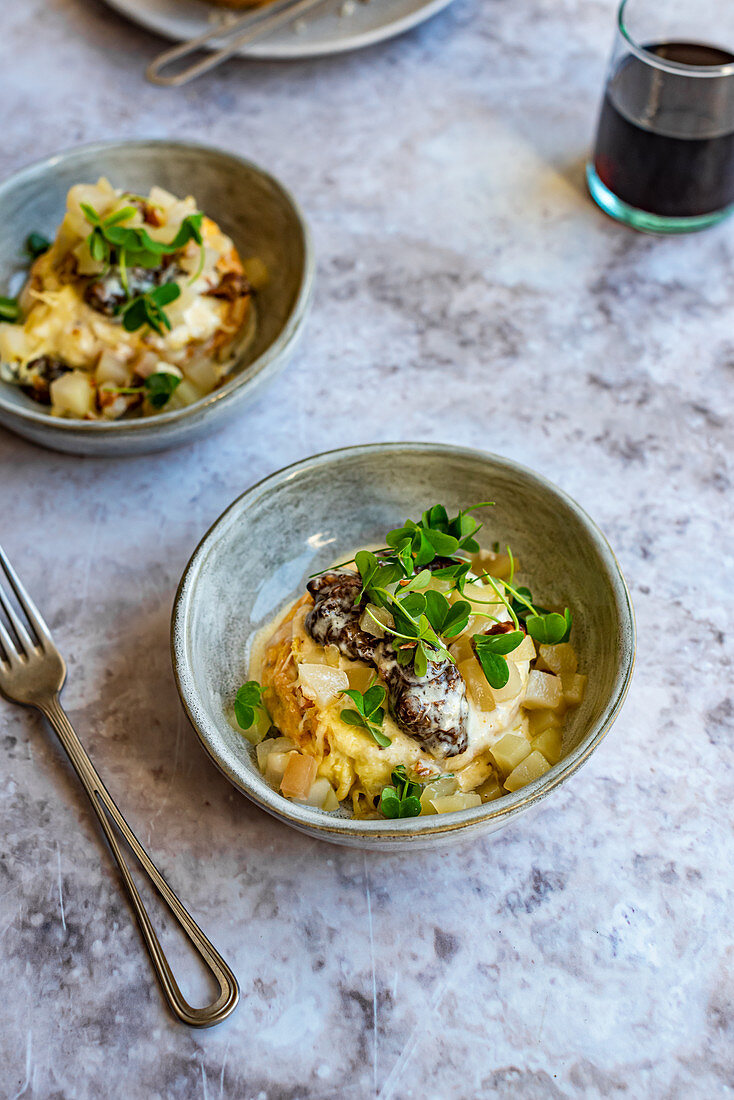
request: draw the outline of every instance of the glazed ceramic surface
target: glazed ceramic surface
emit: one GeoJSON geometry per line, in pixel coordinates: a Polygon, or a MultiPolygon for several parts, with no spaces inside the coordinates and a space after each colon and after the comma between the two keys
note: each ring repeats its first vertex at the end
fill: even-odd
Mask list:
{"type": "MultiPolygon", "coordinates": [[[[368,46],[402,33],[420,24],[447,6],[452,0],[360,0],[325,0],[313,12],[263,39],[240,49],[241,56],[257,58],[292,59],[338,53],[368,46]]],[[[202,0],[106,0],[113,8],[151,30],[177,40],[187,40],[210,28],[212,19],[222,18],[223,12],[202,0]]]]}
{"type": "Polygon", "coordinates": [[[242,257],[258,256],[267,266],[270,278],[256,296],[257,326],[255,339],[236,360],[228,381],[211,394],[187,408],[145,418],[104,422],[56,418],[13,386],[0,382],[0,424],[42,445],[73,453],[112,456],[159,450],[191,441],[236,415],[286,363],[301,332],[309,304],[313,277],[313,259],[309,232],[296,202],[275,179],[247,160],[208,146],[168,141],[135,141],[97,144],[74,149],[28,167],[0,184],[0,287],[3,293],[18,293],[28,266],[23,257],[23,242],[31,230],[52,238],[63,216],[67,191],[74,184],[106,176],[113,185],[146,194],[154,183],[180,196],[192,193],[202,209],[231,236],[242,257]]]}
{"type": "Polygon", "coordinates": [[[190,719],[209,754],[232,782],[264,809],[306,833],[339,843],[397,851],[443,844],[498,830],[542,799],[576,770],[608,731],[624,698],[634,660],[634,624],[630,598],[615,559],[600,531],[575,503],[544,479],[508,460],[479,452],[427,445],[395,444],[353,448],[318,456],[272,475],[239,498],[204,537],[185,572],[175,606],[172,633],[173,657],[179,690],[190,719]],[[590,674],[584,704],[568,713],[563,760],[545,776],[520,791],[472,810],[400,821],[362,821],[301,806],[272,791],[258,771],[247,743],[228,718],[235,692],[247,676],[247,650],[254,633],[303,590],[309,576],[362,546],[382,543],[385,531],[440,501],[451,512],[488,499],[497,505],[484,514],[483,545],[509,541],[521,564],[520,576],[544,602],[570,605],[575,616],[574,638],[581,668],[590,674]]]}

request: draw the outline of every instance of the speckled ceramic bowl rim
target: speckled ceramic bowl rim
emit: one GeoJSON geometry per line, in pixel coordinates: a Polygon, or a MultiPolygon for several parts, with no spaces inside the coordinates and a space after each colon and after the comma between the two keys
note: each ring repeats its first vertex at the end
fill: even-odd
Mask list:
{"type": "Polygon", "coordinates": [[[208,755],[228,779],[255,803],[280,820],[308,833],[317,832],[332,840],[353,837],[388,839],[430,837],[505,818],[544,799],[583,765],[605,737],[617,717],[626,696],[634,668],[636,640],[636,626],[630,593],[616,558],[606,538],[585,511],[561,489],[529,468],[493,453],[441,444],[403,442],[370,444],[328,451],[295,463],[273,473],[241,494],[218,518],[203,537],[184,570],[174,602],[171,629],[171,652],[176,683],[185,711],[208,755]],[[197,693],[188,657],[189,618],[195,597],[197,577],[209,554],[216,548],[219,533],[236,512],[269,495],[275,489],[305,472],[327,467],[345,458],[378,453],[398,455],[405,454],[464,458],[492,464],[530,480],[570,508],[586,530],[603,560],[615,597],[622,649],[619,670],[604,712],[575,749],[545,775],[519,791],[470,810],[403,820],[398,827],[389,820],[362,820],[334,817],[324,812],[294,803],[273,791],[258,791],[217,757],[212,748],[216,727],[206,714],[197,693]],[[203,715],[199,725],[193,715],[203,715]]]}
{"type": "Polygon", "coordinates": [[[212,407],[227,404],[242,388],[263,380],[270,368],[274,367],[297,334],[304,320],[313,290],[315,259],[311,233],[302,210],[290,191],[273,176],[255,163],[221,148],[198,142],[150,138],[146,139],[95,142],[76,146],[32,163],[2,181],[0,185],[0,210],[7,189],[16,186],[24,180],[42,176],[59,163],[79,154],[94,154],[116,149],[192,150],[225,158],[259,175],[281,195],[292,209],[301,228],[304,246],[304,261],[298,293],[290,312],[278,336],[261,355],[223,386],[185,408],[161,413],[145,419],[109,421],[88,421],[54,417],[38,408],[17,406],[5,400],[3,387],[9,383],[0,383],[0,407],[15,418],[63,433],[118,437],[122,435],[154,435],[162,425],[170,426],[192,418],[198,419],[212,407]]]}

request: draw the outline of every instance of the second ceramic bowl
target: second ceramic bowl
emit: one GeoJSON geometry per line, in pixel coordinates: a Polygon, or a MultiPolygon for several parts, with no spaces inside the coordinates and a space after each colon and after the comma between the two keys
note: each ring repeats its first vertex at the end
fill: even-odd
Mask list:
{"type": "Polygon", "coordinates": [[[256,256],[266,264],[271,278],[258,293],[258,329],[255,337],[223,386],[189,407],[145,418],[114,421],[85,421],[56,418],[13,386],[0,381],[0,424],[37,443],[62,451],[103,456],[145,453],[189,442],[239,413],[287,361],[302,330],[312,291],[314,260],[309,231],[296,201],[280,183],[256,165],[225,151],[193,143],[147,140],[104,143],[79,147],[32,165],[0,184],[0,294],[16,284],[27,265],[22,256],[24,239],[34,230],[52,239],[64,213],[67,192],[72,185],[106,176],[114,186],[145,194],[156,184],[180,196],[193,194],[200,206],[231,237],[243,257],[256,256]]]}
{"type": "Polygon", "coordinates": [[[498,830],[565,783],[598,746],[619,712],[633,669],[635,641],[634,619],[629,594],[616,559],[598,527],[574,501],[544,478],[509,460],[477,451],[427,444],[381,444],[330,452],[286,468],[245,492],[219,519],[200,543],[184,573],[175,603],[172,628],[172,652],[177,683],[186,711],[206,751],[233,784],[269,813],[309,835],[338,843],[394,851],[436,846],[498,830]],[[302,591],[308,576],[353,553],[358,546],[381,544],[384,532],[440,501],[452,512],[487,499],[497,503],[484,517],[483,545],[509,542],[522,563],[522,577],[532,578],[532,588],[550,603],[573,607],[574,643],[589,679],[584,704],[570,713],[564,737],[564,758],[545,775],[521,790],[469,811],[399,820],[359,820],[293,803],[270,788],[256,767],[247,743],[226,717],[236,690],[247,678],[247,650],[254,633],[302,591]]]}

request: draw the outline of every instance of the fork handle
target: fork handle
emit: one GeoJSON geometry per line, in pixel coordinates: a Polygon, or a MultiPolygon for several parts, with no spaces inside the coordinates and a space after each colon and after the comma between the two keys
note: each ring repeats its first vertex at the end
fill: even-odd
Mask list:
{"type": "Polygon", "coordinates": [[[174,1014],[185,1024],[195,1027],[209,1027],[225,1019],[236,1007],[239,997],[239,987],[234,974],[187,911],[154,864],[131,829],[103,783],[77,736],[59,700],[57,696],[50,702],[40,702],[36,705],[53,727],[92,804],[116,860],[164,995],[174,1014]],[[178,924],[185,933],[219,986],[220,993],[214,1002],[202,1008],[194,1008],[184,998],[173,974],[126,862],[113,826],[113,822],[139,861],[151,882],[170,909],[178,924]]]}
{"type": "Polygon", "coordinates": [[[228,26],[213,28],[177,46],[167,49],[155,58],[146,68],[146,77],[150,82],[163,86],[180,86],[211,70],[235,54],[242,47],[270,34],[320,5],[325,0],[276,0],[271,12],[266,9],[258,8],[241,16],[228,26]],[[167,76],[163,74],[163,70],[174,63],[194,54],[214,37],[226,44],[206,58],[167,76]],[[242,33],[236,34],[239,29],[242,33]]]}

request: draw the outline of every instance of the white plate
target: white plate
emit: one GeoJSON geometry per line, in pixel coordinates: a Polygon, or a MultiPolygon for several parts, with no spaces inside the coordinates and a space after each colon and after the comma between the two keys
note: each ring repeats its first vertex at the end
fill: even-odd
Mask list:
{"type": "MultiPolygon", "coordinates": [[[[448,6],[451,0],[371,0],[367,3],[355,0],[354,10],[344,15],[345,0],[324,0],[324,5],[300,21],[299,31],[291,24],[263,39],[241,49],[241,56],[276,59],[292,59],[324,55],[362,48],[409,30],[448,6]]],[[[210,15],[223,11],[201,0],[106,0],[110,6],[136,22],[164,36],[181,41],[194,37],[211,26],[210,15]]]]}

